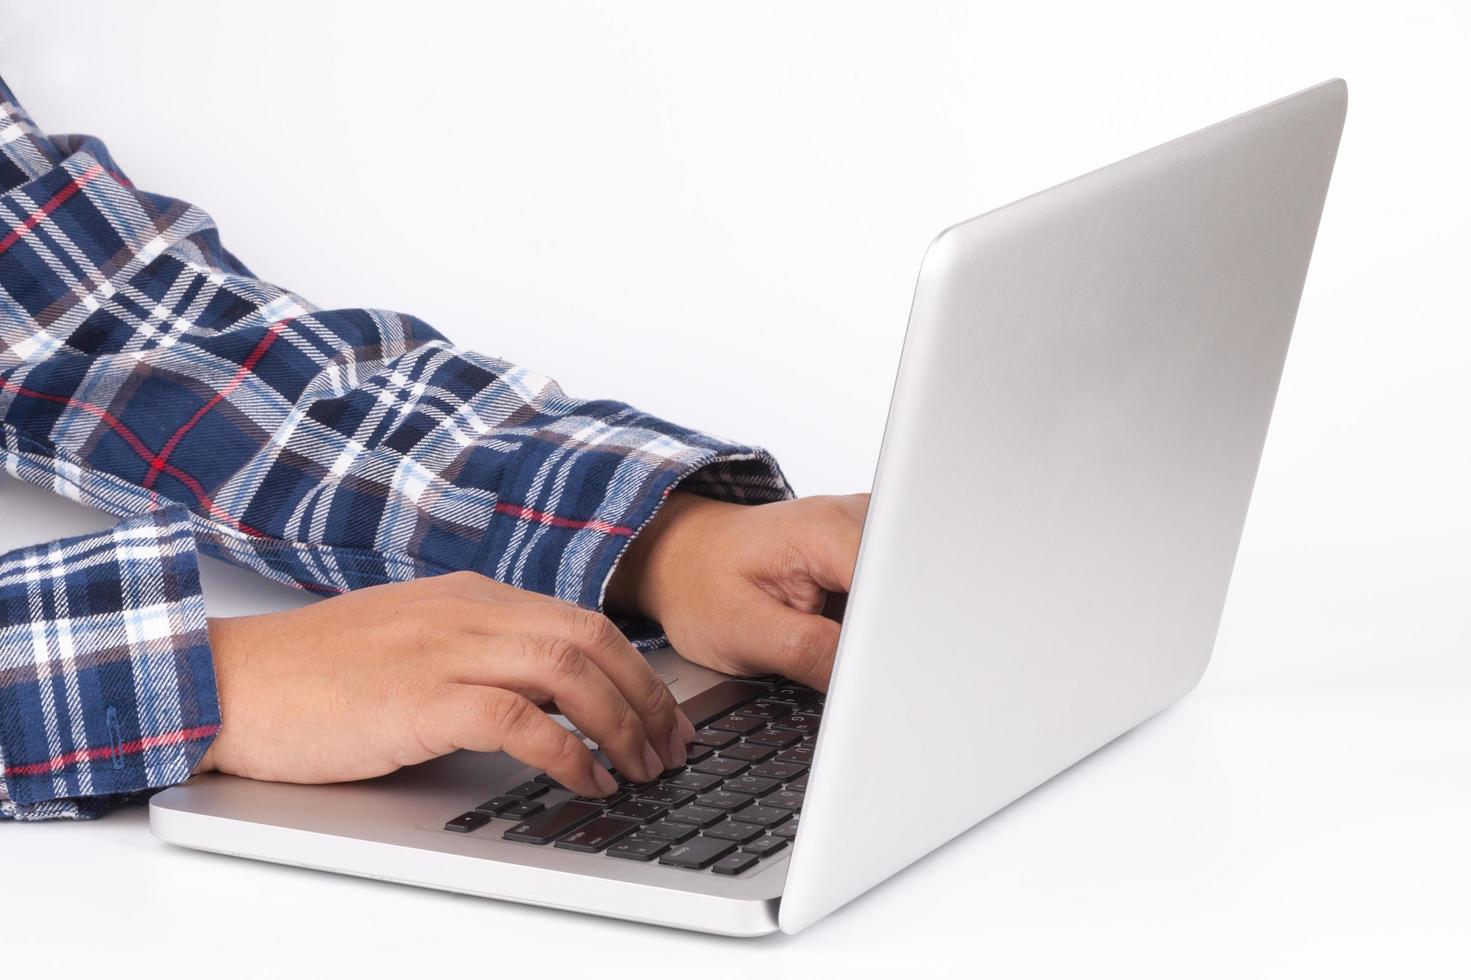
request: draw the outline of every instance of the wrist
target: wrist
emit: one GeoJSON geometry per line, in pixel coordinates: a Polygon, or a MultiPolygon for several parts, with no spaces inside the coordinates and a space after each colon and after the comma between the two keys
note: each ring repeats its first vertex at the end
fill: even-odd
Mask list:
{"type": "Polygon", "coordinates": [[[721,511],[738,505],[713,500],[682,491],[670,492],[657,514],[640,530],[622,556],[609,583],[605,605],[611,610],[639,614],[661,623],[669,606],[672,586],[678,581],[682,568],[686,574],[699,548],[691,549],[690,541],[699,537],[699,528],[721,511]]]}

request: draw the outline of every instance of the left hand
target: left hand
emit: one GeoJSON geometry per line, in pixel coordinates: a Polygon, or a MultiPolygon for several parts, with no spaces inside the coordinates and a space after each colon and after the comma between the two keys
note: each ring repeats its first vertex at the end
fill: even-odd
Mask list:
{"type": "Polygon", "coordinates": [[[838,624],[820,615],[828,594],[849,592],[869,495],[821,496],[754,506],[725,503],[675,491],[655,519],[639,533],[620,562],[608,592],[608,607],[642,614],[660,623],[678,652],[690,660],[729,674],[776,673],[824,691],[830,678],[839,632],[838,624]]]}

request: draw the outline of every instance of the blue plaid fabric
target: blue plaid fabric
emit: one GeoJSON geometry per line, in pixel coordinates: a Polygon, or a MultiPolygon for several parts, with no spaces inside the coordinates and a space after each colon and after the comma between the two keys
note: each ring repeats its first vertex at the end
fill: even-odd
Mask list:
{"type": "MultiPolygon", "coordinates": [[[[0,556],[0,815],[22,818],[94,815],[121,798],[185,779],[220,724],[194,555],[201,551],[320,594],[466,569],[597,609],[621,552],[674,486],[736,502],[761,503],[792,495],[770,455],[679,427],[614,401],[573,399],[544,375],[461,349],[414,316],[370,309],[319,309],[292,292],[260,280],[224,248],[210,217],[186,202],[137,190],[95,138],[43,135],[0,81],[0,460],[10,474],[126,519],[110,532],[0,556]]],[[[658,643],[653,624],[625,624],[641,646],[658,643]]]]}

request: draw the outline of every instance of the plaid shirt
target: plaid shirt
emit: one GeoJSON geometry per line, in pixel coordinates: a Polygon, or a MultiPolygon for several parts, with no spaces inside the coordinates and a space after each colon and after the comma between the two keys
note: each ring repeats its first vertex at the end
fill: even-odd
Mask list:
{"type": "MultiPolygon", "coordinates": [[[[186,202],[137,190],[95,138],[42,135],[0,81],[0,460],[12,475],[124,518],[113,530],[0,555],[0,816],[21,819],[91,816],[130,796],[186,779],[221,725],[196,559],[203,552],[321,595],[465,568],[597,609],[619,556],[674,486],[733,501],[763,502],[790,496],[790,488],[767,453],[686,430],[615,401],[570,399],[550,379],[506,362],[461,350],[417,318],[376,309],[318,309],[294,293],[260,280],[224,248],[211,218],[186,202]]],[[[644,646],[658,641],[654,627],[629,627],[644,646]]]]}

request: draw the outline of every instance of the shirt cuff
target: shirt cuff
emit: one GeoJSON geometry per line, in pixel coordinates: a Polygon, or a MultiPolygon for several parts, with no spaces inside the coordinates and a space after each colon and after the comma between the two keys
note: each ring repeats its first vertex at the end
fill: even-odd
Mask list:
{"type": "Polygon", "coordinates": [[[194,538],[186,508],[169,507],[123,520],[111,530],[22,549],[0,557],[0,815],[16,819],[81,818],[95,816],[131,796],[186,780],[219,730],[220,717],[194,538]]]}

